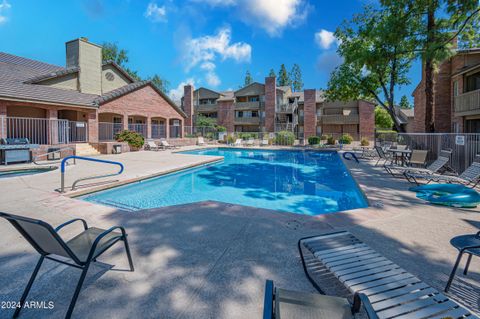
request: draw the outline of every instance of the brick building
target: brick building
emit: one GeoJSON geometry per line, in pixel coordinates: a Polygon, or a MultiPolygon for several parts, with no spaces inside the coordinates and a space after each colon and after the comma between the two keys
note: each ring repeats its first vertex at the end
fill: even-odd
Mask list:
{"type": "MultiPolygon", "coordinates": [[[[436,132],[480,133],[480,49],[471,49],[467,50],[458,50],[455,55],[440,64],[438,72],[435,75],[435,87],[434,114],[435,128],[436,132]]],[[[425,132],[425,96],[424,75],[422,79],[412,94],[414,98],[414,128],[415,132],[425,132]]]]}
{"type": "Polygon", "coordinates": [[[374,132],[374,104],[363,100],[346,102],[329,102],[325,101],[322,90],[309,89],[299,92],[292,92],[290,87],[276,86],[276,77],[267,77],[264,83],[255,82],[236,91],[223,91],[219,92],[202,87],[195,90],[191,85],[184,86],[184,96],[181,101],[183,109],[192,120],[191,124],[195,126],[195,116],[200,115],[216,118],[218,124],[226,127],[228,132],[276,132],[285,130],[294,132],[300,140],[312,136],[324,134],[337,136],[346,133],[350,134],[356,139],[362,137],[373,138],[374,132]]]}
{"type": "Polygon", "coordinates": [[[32,143],[41,144],[43,150],[49,145],[69,145],[74,146],[86,153],[109,152],[113,143],[115,134],[123,130],[131,130],[139,132],[146,138],[182,138],[186,114],[163,93],[148,81],[137,82],[120,67],[113,62],[102,63],[101,47],[82,38],[66,42],[66,66],[62,67],[0,52],[0,138],[11,137],[28,137],[32,143]]]}

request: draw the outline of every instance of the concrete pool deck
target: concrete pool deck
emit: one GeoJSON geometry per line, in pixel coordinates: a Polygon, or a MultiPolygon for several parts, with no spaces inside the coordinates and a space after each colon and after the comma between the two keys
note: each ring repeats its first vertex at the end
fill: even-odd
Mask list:
{"type": "MultiPolygon", "coordinates": [[[[304,291],[315,291],[303,273],[296,248],[298,238],[339,229],[348,229],[373,248],[436,288],[443,289],[457,253],[449,244],[450,238],[459,234],[476,232],[480,223],[479,209],[466,210],[426,205],[407,190],[410,184],[400,179],[393,179],[380,168],[364,161],[360,164],[346,161],[353,175],[367,195],[371,204],[370,208],[313,217],[215,202],[207,202],[132,212],[126,212],[64,196],[54,191],[59,185],[59,171],[0,180],[0,210],[45,220],[55,226],[74,217],[84,218],[92,225],[105,228],[114,225],[124,225],[128,233],[136,270],[132,273],[123,271],[106,271],[111,268],[125,270],[128,264],[121,245],[104,255],[98,263],[91,267],[74,312],[73,318],[260,318],[262,313],[264,280],[274,279],[280,287],[304,291]]],[[[0,301],[17,301],[39,257],[11,226],[2,220],[0,224],[2,239],[0,246],[0,301]]],[[[79,275],[79,270],[47,261],[27,299],[37,301],[54,301],[55,309],[23,309],[21,318],[63,318],[79,275]]],[[[126,169],[125,174],[119,179],[126,180],[200,163],[211,158],[197,155],[175,154],[165,151],[129,153],[100,157],[124,162],[126,169]]],[[[466,279],[460,271],[449,295],[466,306],[478,311],[480,290],[480,260],[473,258],[470,275],[466,279]]],[[[111,171],[111,167],[84,163],[69,167],[67,175],[71,178],[111,171]]],[[[336,293],[334,283],[326,282],[321,284],[329,293],[336,293]]],[[[12,310],[0,309],[0,318],[11,317],[12,310]]],[[[64,232],[66,237],[80,230],[74,226],[64,232]]]]}

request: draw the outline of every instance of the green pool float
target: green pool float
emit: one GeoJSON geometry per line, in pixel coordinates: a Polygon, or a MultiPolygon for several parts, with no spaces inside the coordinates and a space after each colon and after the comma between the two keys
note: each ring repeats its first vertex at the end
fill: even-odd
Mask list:
{"type": "Polygon", "coordinates": [[[433,204],[455,207],[468,208],[474,208],[480,204],[480,194],[475,190],[462,185],[452,184],[429,184],[410,188],[411,191],[417,192],[416,196],[421,199],[428,201],[433,204]]]}

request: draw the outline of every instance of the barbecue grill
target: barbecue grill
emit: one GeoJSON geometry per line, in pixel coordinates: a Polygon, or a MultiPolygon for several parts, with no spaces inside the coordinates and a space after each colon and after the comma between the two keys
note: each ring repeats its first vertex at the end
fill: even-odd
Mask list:
{"type": "Polygon", "coordinates": [[[30,162],[32,159],[32,149],[38,148],[40,146],[37,144],[30,144],[28,138],[2,138],[0,141],[0,162],[6,165],[10,163],[26,162],[30,162]]]}

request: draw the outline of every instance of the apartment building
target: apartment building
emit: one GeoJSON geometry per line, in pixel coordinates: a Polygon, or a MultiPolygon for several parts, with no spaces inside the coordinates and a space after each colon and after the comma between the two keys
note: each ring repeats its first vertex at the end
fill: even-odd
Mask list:
{"type": "Polygon", "coordinates": [[[136,81],[118,65],[113,62],[102,62],[102,48],[84,38],[79,38],[66,43],[66,63],[65,67],[0,52],[0,129],[0,138],[27,138],[33,143],[42,145],[40,152],[44,151],[50,145],[69,145],[92,151],[110,152],[117,133],[123,130],[137,131],[146,138],[179,138],[183,136],[183,126],[186,115],[172,100],[148,81],[136,81]]]}
{"type": "Polygon", "coordinates": [[[374,104],[363,100],[344,102],[326,102],[322,90],[309,89],[299,92],[293,92],[289,86],[277,86],[275,77],[267,77],[264,83],[255,82],[236,91],[217,91],[202,87],[195,90],[191,85],[184,86],[184,96],[181,101],[182,108],[188,117],[185,125],[195,126],[195,117],[201,115],[217,119],[217,124],[225,126],[228,132],[266,132],[293,131],[300,140],[312,136],[325,134],[338,136],[347,133],[358,139],[362,137],[373,138],[374,132],[374,104]]]}
{"type": "MultiPolygon", "coordinates": [[[[438,132],[475,133],[480,133],[480,48],[464,50],[458,50],[455,55],[440,64],[438,72],[435,75],[435,87],[434,113],[435,131],[438,132]]],[[[412,94],[414,98],[414,130],[417,132],[425,132],[425,96],[424,73],[422,79],[412,94]]]]}

